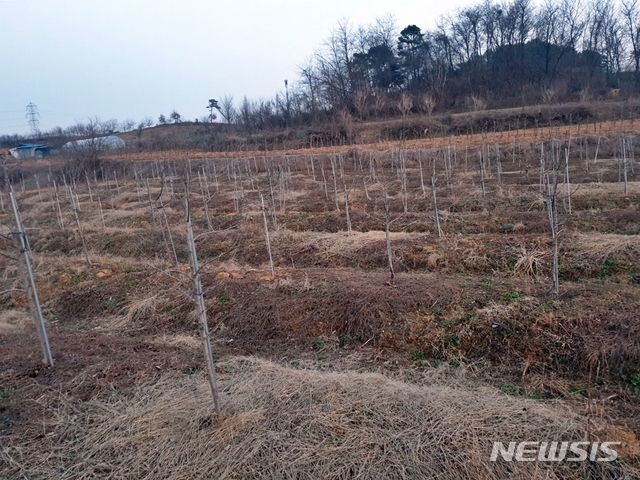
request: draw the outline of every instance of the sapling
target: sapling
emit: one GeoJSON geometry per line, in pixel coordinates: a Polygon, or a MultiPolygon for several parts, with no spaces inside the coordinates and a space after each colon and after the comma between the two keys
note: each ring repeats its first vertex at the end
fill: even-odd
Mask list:
{"type": "Polygon", "coordinates": [[[150,187],[148,179],[145,179],[147,190],[148,196],[148,200],[150,211],[152,221],[153,229],[156,230],[156,222],[154,212],[153,204],[150,187]]]}
{"type": "Polygon", "coordinates": [[[275,271],[272,256],[268,226],[263,195],[260,194],[261,205],[261,209],[263,217],[264,224],[265,238],[266,243],[269,257],[271,272],[273,277],[275,278],[275,271]]]}
{"type": "Polygon", "coordinates": [[[20,215],[16,198],[12,186],[9,195],[16,226],[16,234],[19,239],[19,244],[20,252],[19,263],[26,287],[27,298],[30,308],[33,313],[37,331],[43,353],[43,363],[53,367],[53,360],[50,348],[37,290],[31,265],[31,252],[24,227],[20,215]]]}
{"type": "Polygon", "coordinates": [[[326,200],[328,201],[329,199],[328,190],[327,181],[323,165],[321,163],[321,170],[323,182],[324,191],[325,191],[326,200]]]}
{"type": "Polygon", "coordinates": [[[345,181],[344,185],[345,205],[346,216],[347,232],[347,233],[350,237],[351,233],[351,225],[349,209],[349,200],[347,187],[345,181]]]}
{"type": "Polygon", "coordinates": [[[433,164],[433,173],[431,179],[433,198],[435,217],[436,224],[437,228],[438,236],[441,237],[444,235],[441,229],[438,209],[437,204],[436,190],[435,169],[435,161],[433,164]]]}
{"type": "Polygon", "coordinates": [[[423,192],[423,198],[426,198],[426,191],[424,183],[423,169],[422,164],[420,151],[418,151],[418,160],[420,175],[422,194],[423,192]]]}
{"type": "MultiPolygon", "coordinates": [[[[84,236],[80,222],[78,212],[79,208],[74,198],[72,191],[69,191],[72,203],[72,207],[74,214],[78,230],[79,235],[83,246],[83,252],[88,266],[91,267],[91,262],[89,258],[86,242],[84,236]]],[[[67,185],[67,189],[71,189],[67,185]]]]}
{"type": "Polygon", "coordinates": [[[386,188],[383,193],[383,197],[385,214],[385,232],[388,262],[390,273],[390,282],[393,283],[395,275],[394,271],[393,262],[393,258],[390,239],[390,223],[391,225],[389,206],[388,202],[386,188]]]}
{"type": "Polygon", "coordinates": [[[339,213],[340,210],[338,198],[337,180],[336,176],[336,172],[334,158],[332,155],[330,158],[331,163],[333,180],[334,188],[334,196],[336,209],[339,213]]]}
{"type": "Polygon", "coordinates": [[[53,182],[53,190],[58,214],[60,228],[64,233],[65,229],[64,222],[60,205],[60,202],[58,194],[57,187],[55,180],[53,182]]]}
{"type": "Polygon", "coordinates": [[[184,205],[186,213],[185,221],[186,225],[188,250],[191,269],[191,279],[193,287],[193,298],[197,312],[199,329],[205,355],[208,377],[216,413],[220,412],[218,391],[209,330],[205,303],[200,274],[191,218],[188,197],[188,186],[184,201],[184,205]]]}

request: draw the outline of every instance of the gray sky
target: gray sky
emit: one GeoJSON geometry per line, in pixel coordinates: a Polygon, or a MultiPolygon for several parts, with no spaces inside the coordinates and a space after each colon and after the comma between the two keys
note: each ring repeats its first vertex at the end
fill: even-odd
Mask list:
{"type": "Polygon", "coordinates": [[[399,28],[415,23],[423,29],[433,27],[440,15],[456,7],[476,3],[472,0],[457,0],[453,3],[433,0],[234,0],[0,0],[0,63],[4,70],[0,77],[0,134],[29,132],[24,109],[32,101],[40,111],[40,128],[46,130],[58,125],[63,127],[96,115],[103,119],[116,118],[121,121],[127,118],[139,121],[146,116],[168,115],[174,107],[186,120],[204,116],[208,99],[233,94],[237,103],[246,94],[249,98],[270,97],[283,88],[284,78],[294,83],[298,78],[298,66],[316,50],[340,20],[347,18],[355,25],[369,23],[389,13],[395,15],[399,28]]]}

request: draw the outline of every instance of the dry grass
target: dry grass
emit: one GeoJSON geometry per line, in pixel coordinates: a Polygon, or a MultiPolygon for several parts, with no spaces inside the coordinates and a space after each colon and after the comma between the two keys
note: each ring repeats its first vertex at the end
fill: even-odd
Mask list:
{"type": "Polygon", "coordinates": [[[155,313],[157,306],[161,303],[162,299],[160,295],[152,295],[152,296],[130,302],[127,307],[127,311],[125,318],[127,323],[147,320],[155,313]]]}
{"type": "Polygon", "coordinates": [[[523,478],[540,479],[629,478],[640,473],[623,464],[489,462],[492,441],[581,440],[585,437],[583,420],[561,404],[547,405],[506,395],[494,389],[439,385],[417,386],[395,381],[378,374],[334,373],[290,369],[262,360],[239,358],[222,365],[223,411],[220,418],[213,417],[207,383],[199,377],[168,377],[155,384],[141,387],[131,397],[115,394],[106,401],[92,401],[80,406],[60,397],[57,421],[41,435],[4,448],[0,453],[6,472],[28,478],[84,478],[189,479],[202,478],[353,479],[412,478],[474,479],[523,478]]]}
{"type": "Polygon", "coordinates": [[[17,332],[23,329],[28,323],[33,321],[28,312],[26,311],[15,309],[0,311],[0,334],[4,334],[17,332]]]}
{"type": "Polygon", "coordinates": [[[636,235],[604,234],[595,232],[587,234],[580,234],[574,237],[580,251],[591,259],[602,260],[608,257],[612,257],[624,255],[632,257],[640,255],[640,236],[636,235]]]}
{"type": "MultiPolygon", "coordinates": [[[[285,228],[281,228],[273,235],[276,245],[285,244],[295,244],[301,251],[310,248],[317,249],[319,257],[325,260],[337,255],[349,255],[386,241],[385,232],[373,230],[366,232],[353,231],[349,236],[346,231],[335,233],[315,232],[311,231],[301,232],[290,231],[285,228]]],[[[417,240],[425,235],[418,233],[394,232],[390,232],[390,236],[391,242],[417,240]]]]}
{"type": "MultiPolygon", "coordinates": [[[[585,196],[589,197],[602,195],[623,194],[624,190],[624,184],[620,183],[612,183],[605,182],[601,183],[583,183],[579,184],[571,183],[572,195],[577,196],[585,196]]],[[[640,182],[629,181],[627,187],[628,191],[628,195],[639,194],[640,192],[640,182]]],[[[614,165],[607,169],[602,169],[602,174],[615,169],[618,168],[614,165]]],[[[564,192],[566,189],[566,184],[561,183],[559,186],[564,192]]]]}
{"type": "Polygon", "coordinates": [[[527,276],[533,278],[538,278],[541,276],[546,260],[550,256],[550,252],[540,249],[528,249],[524,246],[521,246],[521,250],[514,266],[514,273],[527,276]]]}

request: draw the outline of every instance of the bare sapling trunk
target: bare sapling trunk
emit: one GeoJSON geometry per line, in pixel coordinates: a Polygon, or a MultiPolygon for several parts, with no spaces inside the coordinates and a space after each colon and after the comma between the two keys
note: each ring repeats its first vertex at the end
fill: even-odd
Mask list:
{"type": "Polygon", "coordinates": [[[233,173],[234,186],[233,197],[234,208],[237,214],[238,212],[239,214],[239,205],[237,177],[236,172],[234,166],[233,173]]]}
{"type": "Polygon", "coordinates": [[[468,170],[468,146],[466,146],[465,149],[465,174],[468,170]]]}
{"type": "Polygon", "coordinates": [[[496,150],[497,158],[496,156],[497,176],[498,184],[501,185],[501,181],[502,167],[501,162],[500,151],[498,146],[496,146],[496,150]]]}
{"type": "Polygon", "coordinates": [[[565,149],[565,181],[567,194],[568,210],[568,214],[570,215],[572,214],[571,193],[570,185],[569,170],[569,153],[568,149],[565,149]]]}
{"type": "Polygon", "coordinates": [[[220,412],[218,391],[209,330],[204,297],[199,269],[196,249],[190,213],[188,198],[185,199],[187,238],[193,288],[193,297],[197,312],[199,329],[204,351],[209,382],[213,399],[214,406],[216,413],[220,412]]]}
{"type": "Polygon", "coordinates": [[[104,177],[106,180],[106,186],[108,190],[110,197],[111,208],[112,210],[115,209],[113,193],[112,188],[109,182],[108,177],[107,175],[106,177],[104,177]]]}
{"type": "Polygon", "coordinates": [[[432,190],[433,195],[433,199],[435,218],[438,235],[441,238],[443,235],[440,224],[439,214],[437,204],[436,188],[435,171],[435,163],[433,173],[431,178],[432,190]]]}
{"type": "Polygon", "coordinates": [[[213,163],[213,169],[214,183],[216,188],[216,192],[220,191],[219,190],[219,186],[217,174],[215,160],[213,163]]]}
{"type": "Polygon", "coordinates": [[[102,227],[103,233],[106,233],[106,228],[103,210],[100,197],[98,189],[96,185],[96,195],[98,203],[99,210],[102,227]]]}
{"type": "MultiPolygon", "coordinates": [[[[70,191],[72,204],[72,210],[73,210],[79,235],[83,246],[83,250],[84,256],[88,266],[91,267],[91,262],[89,258],[87,247],[82,228],[80,222],[78,213],[79,209],[74,198],[72,190],[70,191]]],[[[67,187],[69,190],[71,188],[67,187]]]]}
{"type": "Polygon", "coordinates": [[[85,171],[86,182],[87,182],[88,191],[90,198],[90,202],[93,203],[94,203],[92,190],[90,184],[89,178],[87,172],[85,171]]]}
{"type": "MultiPolygon", "coordinates": [[[[168,236],[169,241],[173,255],[176,266],[179,264],[177,255],[170,227],[168,220],[168,215],[167,217],[165,205],[162,199],[162,195],[160,195],[159,200],[159,207],[162,212],[164,220],[165,225],[167,230],[168,236]]],[[[163,181],[164,183],[164,178],[163,181]]]]}
{"type": "Polygon", "coordinates": [[[139,203],[142,203],[142,199],[141,197],[140,190],[139,179],[138,174],[136,170],[134,170],[134,176],[136,184],[136,191],[139,203]]]}
{"type": "Polygon", "coordinates": [[[279,182],[280,180],[279,189],[280,212],[285,214],[286,208],[286,199],[287,181],[287,177],[285,168],[284,164],[279,167],[279,182]]]}
{"type": "Polygon", "coordinates": [[[625,141],[624,139],[622,140],[623,144],[623,167],[624,189],[624,194],[628,194],[628,188],[627,181],[628,183],[627,166],[627,158],[625,145],[625,141]]]}
{"type": "Polygon", "coordinates": [[[540,192],[544,192],[545,184],[545,168],[544,147],[544,143],[542,143],[541,146],[540,161],[539,184],[539,188],[540,192]]]}
{"type": "Polygon", "coordinates": [[[407,183],[406,160],[406,152],[401,157],[401,178],[402,198],[404,214],[408,212],[408,206],[407,183]]]}
{"type": "Polygon", "coordinates": [[[30,253],[30,249],[25,230],[23,226],[14,192],[12,188],[9,194],[16,226],[16,234],[19,238],[20,255],[19,260],[20,267],[26,287],[27,299],[31,310],[34,316],[35,324],[41,346],[43,353],[43,361],[46,365],[53,366],[53,360],[40,304],[37,290],[31,265],[30,253]]]}
{"type": "Polygon", "coordinates": [[[275,198],[274,191],[271,179],[271,172],[267,167],[267,171],[269,182],[270,190],[271,210],[272,220],[274,227],[275,231],[279,229],[277,218],[277,214],[275,206],[275,198]]]}
{"type": "Polygon", "coordinates": [[[323,187],[325,192],[325,196],[327,201],[329,200],[328,190],[327,181],[323,165],[321,163],[321,170],[323,182],[323,187]]]}
{"type": "Polygon", "coordinates": [[[346,183],[344,183],[345,206],[346,216],[347,233],[350,237],[351,233],[351,225],[349,209],[348,191],[347,188],[346,183]]]}
{"type": "Polygon", "coordinates": [[[275,270],[272,255],[268,225],[266,216],[266,212],[264,200],[262,194],[260,194],[261,204],[261,209],[263,216],[264,225],[265,237],[269,258],[272,277],[275,278],[275,270]]]}
{"type": "Polygon", "coordinates": [[[331,162],[332,172],[334,187],[334,197],[335,201],[336,209],[338,212],[340,211],[339,204],[338,196],[337,181],[336,175],[334,158],[332,156],[331,158],[331,162]]]}
{"type": "Polygon", "coordinates": [[[479,153],[479,167],[480,165],[481,180],[482,194],[483,200],[486,196],[485,184],[484,167],[483,154],[481,150],[479,153]]]}
{"type": "Polygon", "coordinates": [[[559,293],[559,259],[558,255],[559,247],[559,226],[557,206],[558,190],[558,165],[557,157],[553,159],[552,177],[550,180],[548,173],[545,178],[545,197],[550,224],[553,246],[553,260],[552,275],[553,287],[551,293],[557,296],[559,293]]]}
{"type": "Polygon", "coordinates": [[[384,205],[385,215],[385,228],[386,242],[388,261],[390,273],[390,282],[393,283],[395,275],[394,271],[393,262],[393,255],[391,246],[390,235],[390,214],[388,201],[387,196],[386,190],[383,194],[384,205]]]}
{"type": "Polygon", "coordinates": [[[38,192],[38,195],[40,203],[43,203],[39,181],[38,175],[34,173],[34,177],[35,179],[38,192]]]}
{"type": "Polygon", "coordinates": [[[59,220],[59,224],[62,231],[64,232],[65,230],[64,222],[58,194],[57,187],[55,180],[54,179],[53,185],[53,189],[55,201],[56,203],[58,216],[59,220]]]}
{"type": "Polygon", "coordinates": [[[424,182],[423,168],[421,159],[420,152],[418,152],[418,159],[420,175],[421,187],[423,195],[423,198],[426,198],[426,191],[425,187],[424,182]]]}
{"type": "Polygon", "coordinates": [[[367,186],[367,182],[365,177],[364,175],[362,176],[363,186],[364,192],[366,197],[368,201],[371,201],[371,199],[368,192],[367,186]]]}
{"type": "Polygon", "coordinates": [[[370,175],[372,182],[376,183],[376,174],[375,163],[375,159],[372,152],[370,152],[369,157],[369,161],[370,175]]]}
{"type": "Polygon", "coordinates": [[[206,219],[207,223],[207,227],[209,231],[212,231],[213,229],[209,213],[208,204],[209,198],[206,194],[202,179],[199,170],[198,173],[198,178],[201,192],[201,196],[203,204],[206,219]]]}
{"type": "Polygon", "coordinates": [[[148,179],[145,179],[147,190],[148,196],[148,200],[150,211],[150,213],[152,221],[153,229],[156,230],[156,223],[153,206],[153,202],[150,188],[149,181],[148,179]]]}

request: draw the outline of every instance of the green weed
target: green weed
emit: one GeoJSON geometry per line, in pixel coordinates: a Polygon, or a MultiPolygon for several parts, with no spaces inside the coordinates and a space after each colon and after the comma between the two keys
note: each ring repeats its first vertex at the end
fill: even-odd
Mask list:
{"type": "Polygon", "coordinates": [[[521,388],[514,384],[510,383],[506,384],[505,384],[500,387],[501,391],[507,394],[511,395],[515,395],[521,393],[521,388]]]}
{"type": "Polygon", "coordinates": [[[410,357],[412,361],[424,361],[426,358],[423,352],[422,352],[418,350],[412,350],[410,354],[410,357]]]}
{"type": "Polygon", "coordinates": [[[511,302],[519,299],[522,298],[523,294],[522,292],[506,292],[501,295],[501,297],[502,301],[509,302],[511,302]]]}

